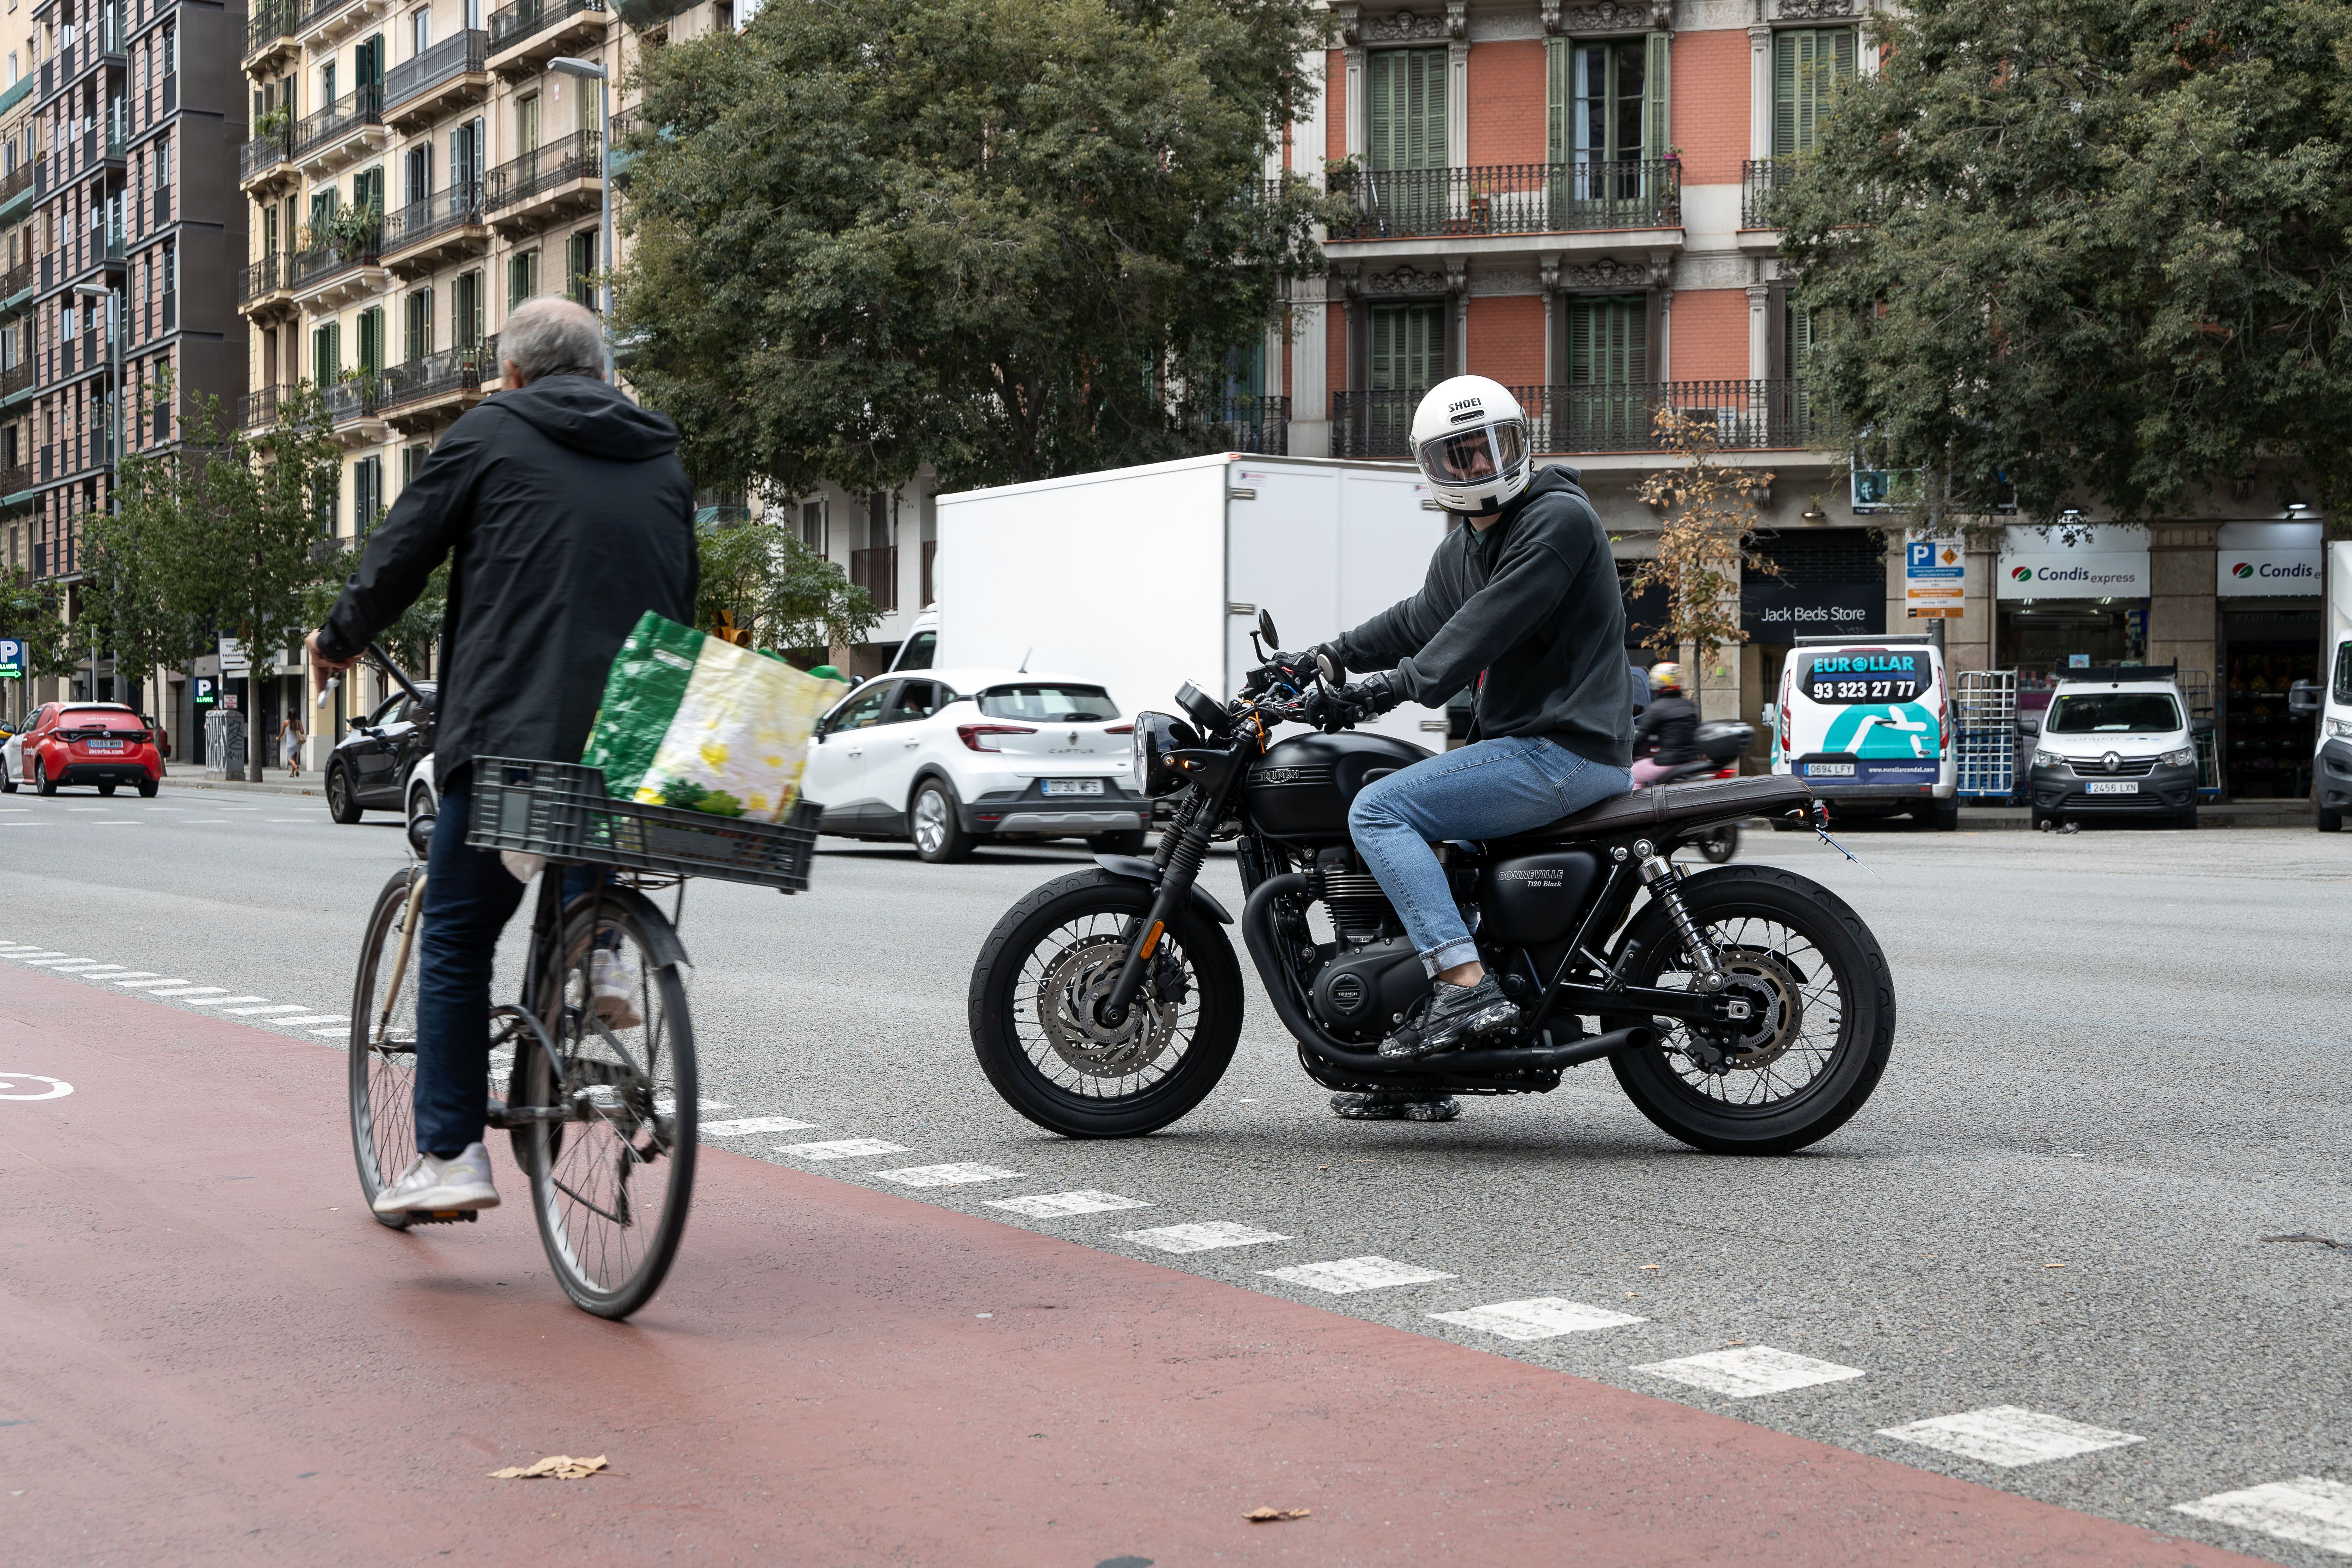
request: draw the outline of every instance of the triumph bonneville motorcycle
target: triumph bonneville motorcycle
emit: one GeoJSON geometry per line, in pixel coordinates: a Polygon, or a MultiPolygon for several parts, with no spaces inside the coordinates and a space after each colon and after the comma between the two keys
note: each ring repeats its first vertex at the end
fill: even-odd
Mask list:
{"type": "Polygon", "coordinates": [[[1412,1061],[1381,1058],[1380,1040],[1421,1016],[1433,984],[1390,902],[1352,847],[1347,814],[1359,790],[1431,754],[1412,743],[1336,722],[1276,740],[1318,681],[1336,686],[1342,672],[1284,663],[1270,619],[1261,614],[1259,658],[1239,697],[1223,704],[1188,684],[1175,697],[1182,714],[1139,713],[1133,740],[1136,776],[1149,795],[1176,797],[1153,858],[1097,855],[1097,867],[1045,883],[1004,914],[981,952],[969,993],[970,1025],[980,1063],[1003,1098],[1036,1124],[1071,1138],[1139,1137],[1175,1122],[1211,1093],[1236,1049],[1244,999],[1226,910],[1197,880],[1211,843],[1231,841],[1247,899],[1238,921],[1252,961],[1309,1078],[1328,1089],[1470,1095],[1548,1092],[1576,1065],[1607,1059],[1625,1094],[1663,1131],[1697,1149],[1720,1153],[1786,1153],[1828,1136],[1857,1112],[1877,1083],[1890,1053],[1897,1010],[1888,965],[1875,939],[1851,907],[1818,883],[1780,868],[1741,864],[1686,872],[1672,857],[1748,816],[1810,815],[1811,791],[1786,775],[1714,780],[1636,790],[1514,838],[1438,849],[1485,963],[1521,1008],[1521,1023],[1465,1047],[1412,1061]]]}

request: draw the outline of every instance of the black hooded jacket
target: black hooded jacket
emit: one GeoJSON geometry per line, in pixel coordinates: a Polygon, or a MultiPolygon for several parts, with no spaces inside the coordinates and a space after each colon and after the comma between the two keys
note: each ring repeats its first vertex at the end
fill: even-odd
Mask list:
{"type": "Polygon", "coordinates": [[[639,407],[614,387],[583,375],[558,374],[494,395],[454,423],[369,539],[362,560],[320,630],[320,650],[336,659],[353,657],[419,597],[433,569],[451,557],[434,749],[437,774],[445,781],[478,754],[576,763],[583,752],[614,656],[645,610],[691,625],[699,580],[692,487],[676,454],[677,429],[667,416],[639,407]]]}
{"type": "Polygon", "coordinates": [[[1632,714],[1627,696],[1624,604],[1605,531],[1571,468],[1543,468],[1483,533],[1465,523],[1449,532],[1432,558],[1423,590],[1339,638],[1335,647],[1349,669],[1375,670],[1392,667],[1408,698],[1425,706],[1441,707],[1456,692],[1476,682],[1474,738],[1542,736],[1594,763],[1630,766],[1632,714]]]}

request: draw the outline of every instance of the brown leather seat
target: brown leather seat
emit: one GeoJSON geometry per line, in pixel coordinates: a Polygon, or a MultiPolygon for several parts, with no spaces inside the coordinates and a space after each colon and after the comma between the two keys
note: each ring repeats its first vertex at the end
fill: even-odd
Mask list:
{"type": "Polygon", "coordinates": [[[1639,789],[1616,796],[1538,829],[1513,836],[1507,842],[1514,845],[1580,837],[1610,837],[1674,825],[1733,820],[1749,816],[1779,817],[1793,811],[1810,813],[1812,793],[1805,783],[1790,775],[1754,775],[1725,780],[1709,780],[1639,789]]]}

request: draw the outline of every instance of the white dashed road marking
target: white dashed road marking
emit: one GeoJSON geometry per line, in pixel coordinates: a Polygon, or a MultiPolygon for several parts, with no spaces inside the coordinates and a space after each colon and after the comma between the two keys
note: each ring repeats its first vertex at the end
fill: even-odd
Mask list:
{"type": "Polygon", "coordinates": [[[163,987],[186,985],[190,983],[184,977],[172,978],[122,978],[112,982],[127,988],[148,990],[163,987]]]}
{"type": "Polygon", "coordinates": [[[345,1034],[349,1020],[344,1020],[344,1026],[316,1028],[308,1031],[315,1036],[332,1037],[340,1037],[345,1034]]]}
{"type": "Polygon", "coordinates": [[[272,1005],[260,1006],[242,1006],[225,1008],[224,1013],[232,1016],[247,1016],[271,1014],[303,1013],[309,1011],[305,1006],[299,1005],[272,1005]]]}
{"type": "Polygon", "coordinates": [[[2175,1511],[2342,1553],[2352,1553],[2352,1485],[2308,1476],[2214,1495],[2175,1506],[2175,1511]]]}
{"type": "Polygon", "coordinates": [[[280,1017],[268,1019],[271,1025],[291,1026],[324,1024],[347,1025],[351,1022],[348,1017],[331,1015],[317,1014],[293,1017],[280,1017]]]}
{"type": "Polygon", "coordinates": [[[221,1005],[232,1003],[265,1003],[269,999],[257,995],[223,995],[215,997],[190,998],[188,1005],[194,1006],[221,1005]]]}
{"type": "Polygon", "coordinates": [[[988,1205],[1034,1218],[1055,1218],[1150,1206],[1147,1202],[1097,1191],[1081,1190],[1060,1194],[1038,1194],[999,1200],[988,1200],[988,1205]]]}
{"type": "Polygon", "coordinates": [[[786,1117],[758,1117],[709,1122],[699,1129],[703,1135],[722,1137],[761,1133],[774,1133],[814,1129],[817,1125],[786,1117]]]}
{"type": "Polygon", "coordinates": [[[1632,1369],[1730,1397],[1744,1398],[1865,1376],[1865,1371],[1816,1360],[1769,1347],[1759,1346],[1716,1352],[1657,1363],[1637,1366],[1632,1369]]]}
{"type": "Polygon", "coordinates": [[[151,996],[183,997],[203,995],[215,995],[225,1000],[228,997],[225,987],[188,986],[184,984],[179,988],[150,991],[151,996]]]}
{"type": "Polygon", "coordinates": [[[1021,1173],[982,1163],[961,1163],[929,1166],[906,1168],[875,1173],[879,1179],[911,1187],[929,1187],[970,1184],[1018,1177],[1021,1173]]]}
{"type": "Polygon", "coordinates": [[[1229,1222],[1210,1222],[1171,1226],[1125,1233],[1125,1239],[1170,1253],[1183,1254],[1291,1240],[1287,1236],[1229,1222]]]}
{"type": "Polygon", "coordinates": [[[2016,1406],[2000,1406],[1920,1421],[1880,1431],[1877,1435],[2009,1468],[2043,1463],[2144,1441],[2137,1435],[2107,1430],[2016,1406]]]}
{"type": "Polygon", "coordinates": [[[812,1161],[826,1161],[908,1152],[905,1147],[877,1139],[855,1139],[777,1147],[776,1152],[812,1161]]]}
{"type": "Polygon", "coordinates": [[[28,966],[47,967],[69,966],[96,963],[101,961],[82,957],[50,957],[27,960],[28,966]]]}
{"type": "Polygon", "coordinates": [[[1454,1279],[1454,1275],[1403,1264],[1374,1255],[1260,1271],[1263,1275],[1337,1295],[1454,1279]]]}
{"type": "Polygon", "coordinates": [[[1431,1318],[1520,1342],[1534,1342],[1576,1332],[1640,1323],[1647,1319],[1557,1298],[1538,1298],[1501,1303],[1454,1312],[1428,1314],[1431,1318]]]}

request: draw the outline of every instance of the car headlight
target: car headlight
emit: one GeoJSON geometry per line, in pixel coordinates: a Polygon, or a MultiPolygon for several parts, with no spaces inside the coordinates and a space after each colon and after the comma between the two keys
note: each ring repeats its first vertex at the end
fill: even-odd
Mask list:
{"type": "Polygon", "coordinates": [[[2326,721],[2326,731],[2328,738],[2335,739],[2352,739],[2352,720],[2328,718],[2326,721]]]}
{"type": "Polygon", "coordinates": [[[2194,747],[2186,747],[2160,753],[2158,760],[2162,764],[2169,766],[2185,766],[2193,764],[2196,759],[2194,747]]]}
{"type": "Polygon", "coordinates": [[[2059,754],[2052,752],[2037,749],[2032,754],[2032,765],[2039,767],[2052,767],[2063,765],[2065,759],[2059,754]]]}

